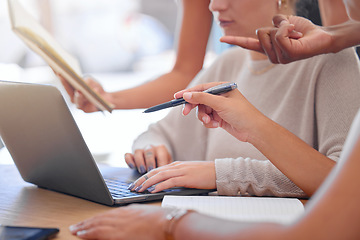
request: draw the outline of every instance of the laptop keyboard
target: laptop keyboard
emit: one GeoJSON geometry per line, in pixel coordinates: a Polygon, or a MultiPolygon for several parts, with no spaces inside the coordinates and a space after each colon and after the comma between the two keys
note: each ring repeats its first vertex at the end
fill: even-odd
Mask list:
{"type": "MultiPolygon", "coordinates": [[[[115,198],[119,198],[136,196],[144,193],[130,192],[132,191],[128,190],[128,186],[130,185],[130,182],[125,181],[124,179],[119,178],[115,178],[111,177],[113,178],[106,178],[104,179],[106,184],[107,185],[110,192],[114,199],[115,198]]],[[[148,193],[147,190],[145,193],[148,193]]]]}
{"type": "MultiPolygon", "coordinates": [[[[113,177],[104,177],[105,182],[113,198],[117,198],[130,197],[136,196],[144,194],[149,194],[151,193],[146,190],[143,192],[133,192],[129,190],[128,189],[128,188],[131,183],[131,182],[125,180],[125,179],[113,177]]],[[[175,192],[180,192],[182,188],[170,188],[172,189],[168,189],[161,191],[166,193],[175,192]]]]}

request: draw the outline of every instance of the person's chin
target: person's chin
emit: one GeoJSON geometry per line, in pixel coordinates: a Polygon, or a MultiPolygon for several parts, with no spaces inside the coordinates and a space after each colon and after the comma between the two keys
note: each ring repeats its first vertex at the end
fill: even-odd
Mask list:
{"type": "Polygon", "coordinates": [[[233,31],[230,29],[223,29],[223,32],[224,36],[242,36],[238,33],[240,32],[234,31],[233,31]]]}

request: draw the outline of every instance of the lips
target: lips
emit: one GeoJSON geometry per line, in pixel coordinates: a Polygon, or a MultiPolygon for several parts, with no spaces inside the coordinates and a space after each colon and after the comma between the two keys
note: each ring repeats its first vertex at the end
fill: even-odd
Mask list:
{"type": "Polygon", "coordinates": [[[219,23],[220,27],[225,28],[225,27],[229,27],[234,21],[229,20],[219,19],[219,23]]]}

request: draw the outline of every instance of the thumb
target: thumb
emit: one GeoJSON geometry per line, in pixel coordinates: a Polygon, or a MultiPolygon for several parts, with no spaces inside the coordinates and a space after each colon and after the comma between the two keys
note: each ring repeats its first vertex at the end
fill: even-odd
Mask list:
{"type": "Polygon", "coordinates": [[[290,24],[290,23],[286,15],[278,14],[279,15],[275,15],[273,18],[273,24],[275,27],[279,27],[283,24],[290,24]]]}
{"type": "Polygon", "coordinates": [[[296,40],[302,37],[302,33],[294,31],[295,27],[293,24],[283,24],[279,29],[276,34],[275,37],[277,43],[282,52],[288,54],[292,51],[293,51],[293,40],[296,40]]]}

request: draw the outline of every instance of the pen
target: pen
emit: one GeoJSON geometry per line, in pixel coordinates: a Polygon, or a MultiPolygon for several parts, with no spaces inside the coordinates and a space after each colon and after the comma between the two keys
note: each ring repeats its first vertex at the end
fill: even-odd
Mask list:
{"type": "MultiPolygon", "coordinates": [[[[204,91],[203,92],[215,95],[217,95],[228,92],[232,90],[237,88],[237,84],[235,83],[223,83],[225,84],[221,84],[208,89],[204,91]]],[[[182,98],[178,98],[180,99],[175,99],[168,102],[157,105],[149,108],[144,111],[144,113],[148,113],[164,109],[171,107],[174,107],[182,104],[187,102],[182,98]]]]}

